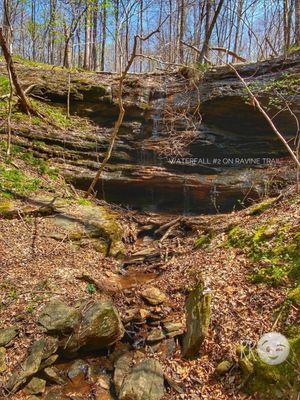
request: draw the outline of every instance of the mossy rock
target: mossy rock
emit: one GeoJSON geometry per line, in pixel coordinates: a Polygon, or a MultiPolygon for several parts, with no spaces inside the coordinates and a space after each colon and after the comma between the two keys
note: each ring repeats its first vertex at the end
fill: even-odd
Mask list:
{"type": "Polygon", "coordinates": [[[57,299],[49,302],[42,310],[40,315],[38,319],[39,324],[45,328],[47,332],[54,333],[65,333],[72,332],[79,323],[80,319],[80,315],[79,311],[74,308],[67,305],[62,301],[57,299]]]}
{"type": "Polygon", "coordinates": [[[265,400],[286,399],[294,399],[293,395],[297,393],[300,388],[298,378],[297,367],[300,354],[300,335],[299,335],[289,340],[291,349],[287,360],[278,365],[269,365],[260,360],[256,352],[246,358],[249,364],[251,364],[252,371],[244,371],[248,377],[245,387],[246,392],[251,395],[257,395],[259,399],[265,400]]]}
{"type": "Polygon", "coordinates": [[[263,201],[248,208],[246,212],[248,216],[249,215],[258,215],[262,213],[272,206],[277,199],[278,198],[270,198],[263,201]]]}
{"type": "Polygon", "coordinates": [[[119,258],[123,257],[125,251],[125,247],[122,241],[123,231],[122,227],[118,222],[116,216],[108,211],[107,207],[93,205],[92,203],[79,202],[73,203],[60,198],[54,205],[58,213],[53,220],[53,223],[65,229],[68,233],[68,238],[74,241],[79,245],[84,245],[89,239],[95,249],[104,253],[105,255],[119,258]],[[100,242],[97,245],[96,241],[100,242]]]}

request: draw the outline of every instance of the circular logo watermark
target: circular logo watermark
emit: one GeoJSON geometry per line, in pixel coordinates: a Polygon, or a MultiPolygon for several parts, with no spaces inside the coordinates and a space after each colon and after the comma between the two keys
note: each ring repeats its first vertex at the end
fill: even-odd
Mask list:
{"type": "Polygon", "coordinates": [[[281,334],[277,332],[271,332],[263,335],[258,342],[257,348],[257,352],[261,360],[266,363],[270,365],[277,365],[283,363],[287,358],[289,354],[290,350],[290,346],[288,341],[286,337],[281,334]]]}

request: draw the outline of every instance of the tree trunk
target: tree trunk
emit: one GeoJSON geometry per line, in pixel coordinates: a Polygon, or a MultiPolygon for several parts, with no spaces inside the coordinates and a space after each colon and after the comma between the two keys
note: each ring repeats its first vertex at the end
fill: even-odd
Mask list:
{"type": "MultiPolygon", "coordinates": [[[[199,56],[198,61],[199,63],[203,63],[203,62],[206,56],[207,58],[209,47],[209,42],[219,14],[223,5],[224,1],[225,0],[219,0],[219,3],[215,12],[212,20],[208,28],[209,23],[208,16],[206,16],[206,23],[207,23],[206,27],[205,38],[204,43],[199,56]]],[[[207,0],[208,4],[207,2],[208,7],[207,11],[209,11],[210,3],[211,0],[207,0]]]]}
{"type": "Polygon", "coordinates": [[[295,44],[296,46],[300,46],[300,0],[295,0],[295,44]]]}
{"type": "Polygon", "coordinates": [[[70,36],[67,36],[65,39],[64,51],[63,62],[63,66],[66,68],[70,68],[71,66],[71,60],[70,43],[70,36]]]}
{"type": "Polygon", "coordinates": [[[183,63],[184,61],[184,51],[182,42],[184,37],[185,23],[185,4],[184,0],[181,0],[180,9],[180,17],[179,36],[179,63],[183,63]]]}
{"type": "Polygon", "coordinates": [[[98,68],[98,51],[97,40],[98,20],[98,0],[94,0],[93,7],[93,23],[92,42],[92,68],[95,72],[98,68]]]}
{"type": "Polygon", "coordinates": [[[0,27],[0,44],[2,48],[3,53],[11,79],[13,83],[18,97],[19,97],[22,109],[29,114],[38,115],[38,113],[33,109],[28,100],[19,82],[17,74],[14,65],[11,54],[8,47],[6,40],[3,33],[3,29],[4,28],[0,27]]]}
{"type": "Polygon", "coordinates": [[[12,31],[10,18],[11,16],[11,4],[10,0],[4,0],[3,3],[3,35],[10,53],[11,51],[12,53],[12,47],[11,49],[12,43],[12,31]]]}
{"type": "Polygon", "coordinates": [[[87,0],[86,10],[85,27],[85,40],[84,65],[84,69],[91,69],[90,60],[90,53],[91,25],[91,13],[90,0],[87,0]]]}
{"type": "Polygon", "coordinates": [[[102,35],[101,52],[101,56],[100,67],[101,71],[104,71],[105,69],[105,56],[106,38],[106,28],[107,12],[107,8],[106,3],[104,0],[102,3],[102,35]]]}

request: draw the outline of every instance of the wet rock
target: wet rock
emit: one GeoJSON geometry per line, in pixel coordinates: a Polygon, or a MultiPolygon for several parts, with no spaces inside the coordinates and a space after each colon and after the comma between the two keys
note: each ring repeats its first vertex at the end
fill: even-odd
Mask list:
{"type": "Polygon", "coordinates": [[[224,360],[217,365],[216,369],[216,373],[220,375],[224,375],[229,372],[233,365],[232,361],[224,360]]]}
{"type": "Polygon", "coordinates": [[[65,380],[61,377],[58,369],[54,367],[47,367],[43,371],[47,381],[49,381],[49,382],[61,385],[65,384],[65,380]]]}
{"type": "Polygon", "coordinates": [[[160,328],[157,327],[152,329],[147,336],[147,342],[150,343],[154,343],[162,340],[165,339],[165,336],[163,332],[160,328]]]}
{"type": "Polygon", "coordinates": [[[111,345],[122,338],[124,334],[124,328],[117,310],[111,301],[97,301],[87,310],[83,316],[80,328],[72,337],[65,342],[64,349],[67,352],[75,352],[82,347],[86,350],[94,350],[104,348],[111,345]]]}
{"type": "Polygon", "coordinates": [[[18,328],[14,327],[8,327],[10,328],[5,328],[0,330],[0,347],[7,346],[13,338],[17,336],[18,332],[18,328]]]}
{"type": "Polygon", "coordinates": [[[74,380],[79,376],[86,376],[88,371],[89,365],[84,361],[80,359],[78,359],[73,363],[69,369],[67,374],[69,379],[74,380]]]}
{"type": "Polygon", "coordinates": [[[187,299],[186,306],[186,318],[187,332],[185,335],[183,345],[183,356],[189,358],[197,356],[199,352],[201,344],[207,335],[210,321],[210,315],[211,293],[204,290],[204,284],[201,280],[189,295],[187,299]]]}
{"type": "Polygon", "coordinates": [[[4,372],[7,368],[6,361],[6,349],[4,347],[0,347],[0,373],[4,372]]]}
{"type": "Polygon", "coordinates": [[[35,377],[30,380],[30,381],[26,386],[24,390],[26,393],[35,395],[36,394],[41,394],[45,392],[46,382],[45,380],[35,377]]]}
{"type": "Polygon", "coordinates": [[[45,345],[45,341],[41,339],[41,340],[37,341],[33,343],[29,350],[29,355],[21,365],[20,369],[13,372],[8,381],[5,388],[10,392],[13,393],[32,376],[39,370],[43,356],[44,347],[45,345]]]}
{"type": "Polygon", "coordinates": [[[72,331],[79,324],[80,318],[80,313],[74,308],[67,305],[60,300],[57,299],[50,302],[43,308],[41,313],[38,319],[39,324],[45,328],[47,332],[64,334],[72,331]]]}
{"type": "Polygon", "coordinates": [[[121,387],[119,397],[120,400],[157,400],[161,399],[164,395],[164,376],[162,368],[160,364],[157,360],[151,359],[147,359],[142,361],[133,368],[130,374],[126,376],[121,387]]]}
{"type": "Polygon", "coordinates": [[[149,287],[147,288],[141,292],[141,296],[149,303],[152,305],[157,305],[161,304],[167,300],[167,296],[159,289],[155,287],[149,287]]]}

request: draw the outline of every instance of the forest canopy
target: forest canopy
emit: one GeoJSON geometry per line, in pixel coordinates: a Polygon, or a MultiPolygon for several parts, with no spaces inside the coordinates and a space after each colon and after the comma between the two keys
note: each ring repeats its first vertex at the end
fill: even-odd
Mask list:
{"type": "Polygon", "coordinates": [[[99,71],[120,71],[125,65],[131,53],[135,35],[145,35],[161,25],[160,31],[146,42],[139,44],[138,55],[132,66],[132,72],[142,72],[169,68],[176,64],[222,63],[222,61],[256,61],[297,50],[300,44],[300,0],[38,0],[4,0],[0,6],[4,26],[13,54],[32,61],[99,71]]]}

